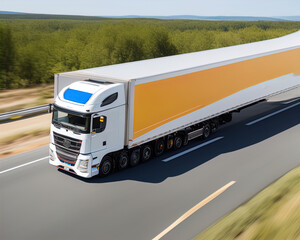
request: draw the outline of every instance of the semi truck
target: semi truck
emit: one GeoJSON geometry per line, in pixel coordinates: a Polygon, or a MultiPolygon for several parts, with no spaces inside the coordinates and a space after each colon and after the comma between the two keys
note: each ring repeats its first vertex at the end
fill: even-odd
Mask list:
{"type": "Polygon", "coordinates": [[[62,170],[70,172],[85,178],[89,178],[98,175],[104,177],[116,170],[122,170],[128,167],[133,167],[167,151],[176,150],[187,144],[191,140],[199,137],[203,139],[207,138],[218,129],[219,125],[231,121],[232,113],[238,111],[274,95],[300,86],[300,31],[289,35],[269,40],[210,50],[93,68],[55,74],[55,82],[54,91],[55,99],[52,110],[53,114],[50,133],[49,158],[49,163],[62,170]]]}

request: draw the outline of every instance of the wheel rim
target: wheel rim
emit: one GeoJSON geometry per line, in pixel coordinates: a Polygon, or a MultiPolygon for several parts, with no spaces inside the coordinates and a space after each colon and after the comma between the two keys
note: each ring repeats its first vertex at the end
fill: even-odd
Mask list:
{"type": "Polygon", "coordinates": [[[150,147],[146,147],[145,149],[144,147],[143,155],[143,159],[148,160],[149,159],[151,155],[151,151],[150,147]]]}
{"type": "Polygon", "coordinates": [[[182,144],[182,139],[179,137],[177,137],[175,141],[175,144],[176,148],[180,148],[182,144]]]}
{"type": "Polygon", "coordinates": [[[160,139],[160,141],[159,139],[157,143],[156,141],[155,151],[155,155],[158,156],[162,154],[164,150],[165,147],[164,142],[164,141],[160,139]]]}
{"type": "Polygon", "coordinates": [[[168,140],[167,149],[171,149],[173,147],[174,141],[172,138],[168,140]]]}
{"type": "Polygon", "coordinates": [[[128,158],[126,156],[122,156],[119,163],[120,167],[121,168],[125,168],[127,166],[128,162],[128,158]]]}
{"type": "Polygon", "coordinates": [[[106,161],[106,163],[105,161],[102,167],[102,171],[104,175],[105,173],[105,175],[109,173],[111,170],[111,162],[110,161],[106,161]]]}
{"type": "Polygon", "coordinates": [[[132,165],[136,165],[138,162],[139,158],[138,157],[138,153],[134,152],[133,151],[131,158],[131,163],[132,165]]]}
{"type": "Polygon", "coordinates": [[[210,129],[207,125],[204,129],[203,134],[203,135],[206,139],[210,134],[210,129]]]}

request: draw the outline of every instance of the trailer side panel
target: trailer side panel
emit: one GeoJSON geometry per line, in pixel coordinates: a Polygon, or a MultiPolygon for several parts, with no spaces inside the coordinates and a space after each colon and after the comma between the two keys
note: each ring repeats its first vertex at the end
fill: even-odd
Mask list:
{"type": "Polygon", "coordinates": [[[269,55],[201,71],[147,83],[136,85],[134,91],[134,105],[133,122],[132,145],[134,145],[161,134],[165,134],[170,131],[194,121],[201,120],[196,118],[220,114],[226,110],[233,109],[247,103],[252,102],[296,86],[300,84],[299,78],[300,70],[300,48],[269,55]],[[230,104],[218,104],[228,100],[232,98],[235,102],[230,101],[230,104]],[[219,106],[213,110],[208,110],[210,105],[217,105],[219,106]],[[196,112],[203,112],[200,114],[193,114],[196,112]],[[208,109],[207,114],[203,110],[208,109]],[[179,119],[186,119],[183,121],[177,119],[179,119]]]}

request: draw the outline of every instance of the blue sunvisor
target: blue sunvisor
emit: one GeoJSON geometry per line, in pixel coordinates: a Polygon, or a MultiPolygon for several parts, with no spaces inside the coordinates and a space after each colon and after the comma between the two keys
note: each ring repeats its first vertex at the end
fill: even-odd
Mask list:
{"type": "Polygon", "coordinates": [[[77,90],[72,89],[68,88],[64,93],[64,99],[74,102],[84,104],[89,100],[92,95],[93,94],[77,90]]]}

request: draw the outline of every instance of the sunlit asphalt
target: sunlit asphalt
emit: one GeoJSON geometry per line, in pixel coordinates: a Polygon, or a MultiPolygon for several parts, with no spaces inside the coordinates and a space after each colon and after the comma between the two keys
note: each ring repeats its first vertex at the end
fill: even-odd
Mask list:
{"type": "Polygon", "coordinates": [[[291,97],[288,101],[263,102],[235,114],[232,122],[223,126],[207,140],[220,139],[199,147],[205,141],[195,140],[177,152],[169,152],[144,164],[114,174],[104,179],[96,178],[87,180],[59,171],[42,158],[48,155],[47,146],[22,154],[0,160],[0,240],[7,240],[67,240],[88,239],[119,240],[137,240],[152,239],[172,224],[180,216],[230,181],[235,181],[235,184],[201,208],[166,234],[162,239],[176,240],[191,239],[226,214],[234,209],[284,174],[300,164],[300,104],[251,125],[245,124],[296,103],[299,99],[291,97]]]}

